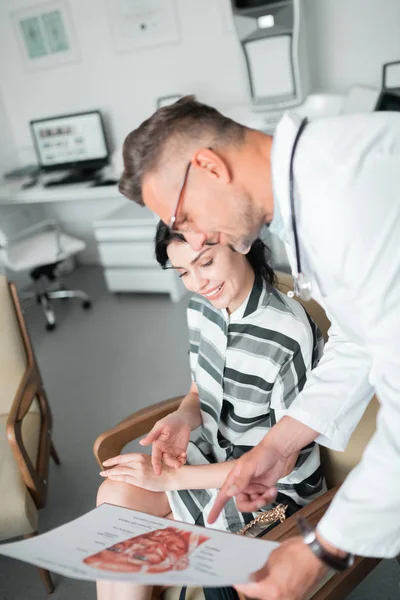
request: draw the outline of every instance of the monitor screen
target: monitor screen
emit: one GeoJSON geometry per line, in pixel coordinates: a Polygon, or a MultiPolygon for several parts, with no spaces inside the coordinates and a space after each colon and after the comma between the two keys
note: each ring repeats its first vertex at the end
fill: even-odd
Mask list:
{"type": "Polygon", "coordinates": [[[385,91],[382,92],[379,98],[376,106],[374,111],[400,111],[400,89],[398,94],[385,91]]]}
{"type": "Polygon", "coordinates": [[[44,170],[51,170],[65,168],[107,165],[109,153],[100,111],[94,111],[79,114],[74,114],[31,121],[30,124],[39,163],[44,170]]]}
{"type": "Polygon", "coordinates": [[[258,8],[262,8],[271,7],[271,5],[278,4],[282,0],[234,0],[234,8],[241,10],[251,9],[258,8]]]}

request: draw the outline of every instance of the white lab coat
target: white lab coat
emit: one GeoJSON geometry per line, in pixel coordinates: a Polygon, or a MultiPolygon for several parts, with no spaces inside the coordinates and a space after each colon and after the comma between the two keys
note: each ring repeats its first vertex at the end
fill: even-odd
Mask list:
{"type": "MultiPolygon", "coordinates": [[[[322,536],[339,548],[364,556],[393,557],[400,553],[400,114],[379,112],[365,115],[349,115],[317,120],[309,123],[300,138],[294,159],[295,203],[303,272],[311,277],[314,298],[323,305],[332,322],[329,339],[319,366],[313,371],[302,391],[287,414],[320,432],[319,443],[335,449],[343,450],[375,391],[381,404],[376,432],[366,449],[361,462],[348,477],[318,527],[322,536]]],[[[286,115],[278,125],[273,142],[272,171],[275,203],[278,217],[274,221],[278,234],[285,243],[292,269],[296,271],[293,235],[290,220],[289,173],[290,153],[301,120],[295,115],[286,115]]]]}

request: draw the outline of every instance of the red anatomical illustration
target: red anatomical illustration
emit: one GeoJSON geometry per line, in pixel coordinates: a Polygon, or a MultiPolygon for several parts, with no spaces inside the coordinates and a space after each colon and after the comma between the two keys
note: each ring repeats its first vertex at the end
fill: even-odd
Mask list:
{"type": "Polygon", "coordinates": [[[87,565],[103,571],[157,573],[186,569],[189,564],[189,557],[192,552],[210,538],[206,536],[171,527],[142,534],[116,544],[87,558],[83,562],[87,565]]]}

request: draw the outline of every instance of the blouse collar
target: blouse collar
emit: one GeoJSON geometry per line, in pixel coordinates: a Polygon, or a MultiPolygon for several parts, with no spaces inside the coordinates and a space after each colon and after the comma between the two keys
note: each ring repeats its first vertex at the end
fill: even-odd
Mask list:
{"type": "Polygon", "coordinates": [[[270,296],[270,287],[260,275],[256,273],[253,286],[249,294],[240,306],[233,312],[229,314],[225,308],[222,312],[227,320],[232,323],[242,320],[256,312],[259,308],[265,304],[266,296],[270,296]]]}

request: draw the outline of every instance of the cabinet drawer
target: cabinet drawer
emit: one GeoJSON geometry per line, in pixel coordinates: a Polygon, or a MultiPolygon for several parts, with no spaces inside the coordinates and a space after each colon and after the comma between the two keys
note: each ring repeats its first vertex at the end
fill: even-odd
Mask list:
{"type": "Polygon", "coordinates": [[[102,264],[107,267],[149,266],[157,268],[159,274],[162,271],[155,258],[154,251],[154,246],[153,242],[118,242],[100,243],[98,246],[102,264]]]}
{"type": "Polygon", "coordinates": [[[105,268],[104,273],[108,287],[111,291],[120,292],[126,291],[127,292],[164,292],[168,293],[180,283],[174,281],[175,274],[167,271],[163,271],[159,268],[105,268]]]}
{"type": "Polygon", "coordinates": [[[156,222],[154,225],[138,226],[131,226],[127,225],[124,227],[111,226],[107,227],[95,227],[95,237],[100,242],[119,241],[123,242],[138,241],[144,240],[145,241],[153,240],[156,232],[156,222]]]}

